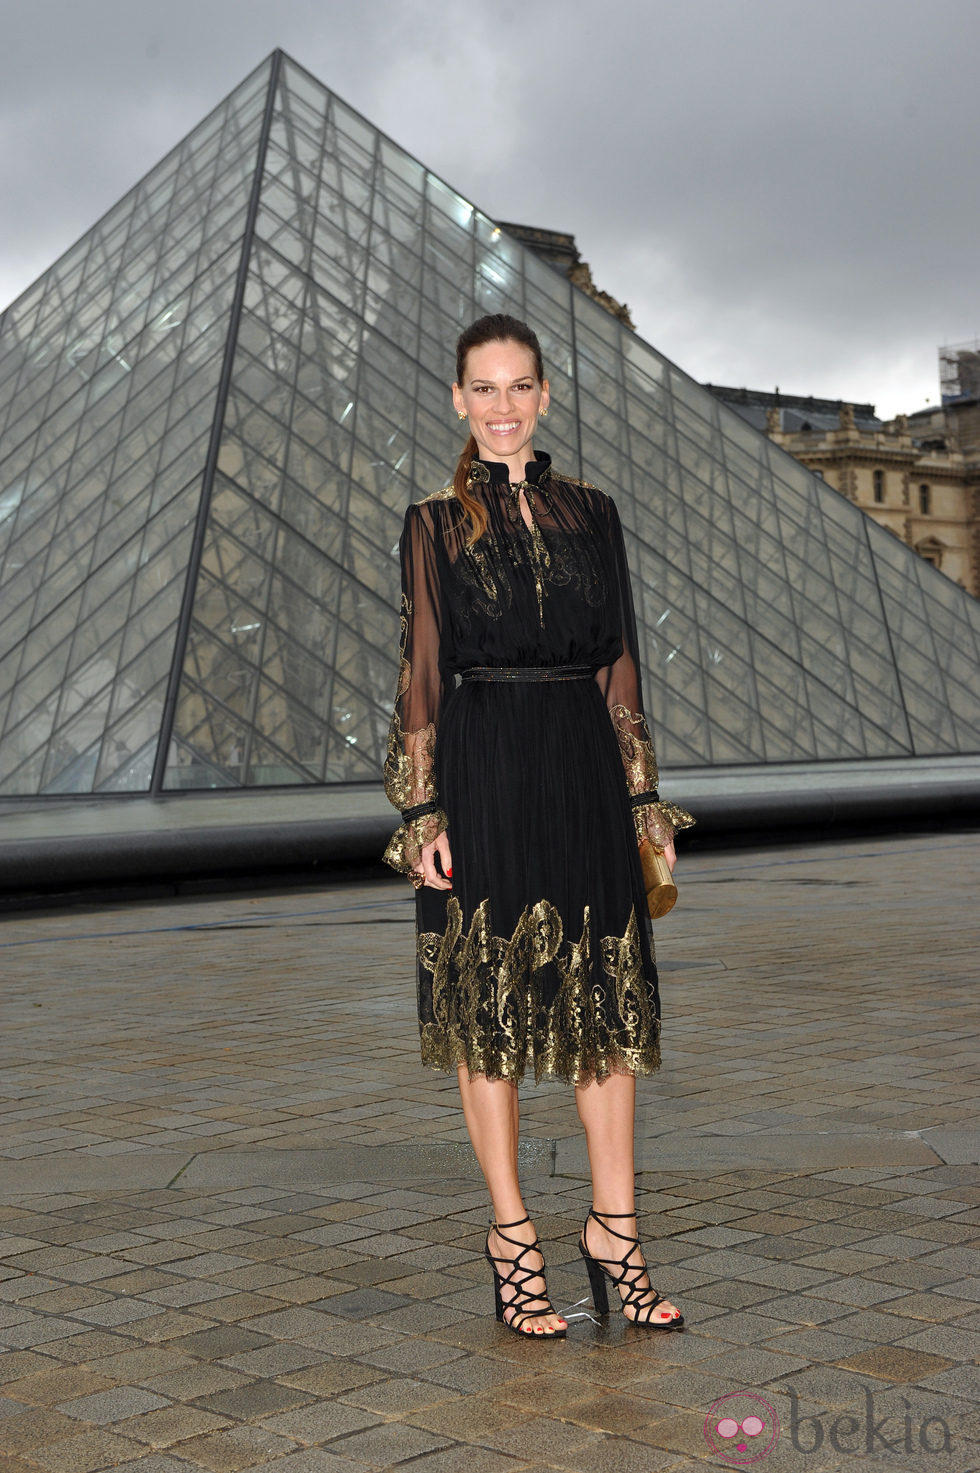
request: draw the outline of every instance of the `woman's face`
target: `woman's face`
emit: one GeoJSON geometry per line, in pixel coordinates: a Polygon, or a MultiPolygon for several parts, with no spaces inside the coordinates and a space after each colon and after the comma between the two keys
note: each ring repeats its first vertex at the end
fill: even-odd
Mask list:
{"type": "Polygon", "coordinates": [[[538,382],[533,352],[524,345],[512,340],[492,342],[470,349],[465,362],[464,382],[453,384],[453,399],[457,412],[465,412],[481,458],[493,461],[512,463],[522,471],[524,463],[532,456],[531,444],[539,413],[549,407],[548,381],[538,382]]]}

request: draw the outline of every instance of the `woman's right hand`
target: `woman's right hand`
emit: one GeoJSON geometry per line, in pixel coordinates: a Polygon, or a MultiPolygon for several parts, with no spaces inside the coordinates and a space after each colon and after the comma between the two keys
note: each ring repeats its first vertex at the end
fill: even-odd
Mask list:
{"type": "Polygon", "coordinates": [[[443,830],[435,839],[422,847],[421,854],[421,862],[412,867],[416,873],[421,872],[424,876],[424,885],[439,889],[452,889],[452,879],[443,877],[452,875],[452,861],[447,831],[443,830]],[[443,873],[439,873],[435,866],[434,857],[438,853],[443,873]]]}

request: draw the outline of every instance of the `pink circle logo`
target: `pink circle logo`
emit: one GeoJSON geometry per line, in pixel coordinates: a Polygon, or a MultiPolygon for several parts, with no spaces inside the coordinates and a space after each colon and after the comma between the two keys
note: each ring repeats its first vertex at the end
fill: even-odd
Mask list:
{"type": "Polygon", "coordinates": [[[704,1422],[704,1436],[711,1450],[726,1461],[738,1466],[745,1466],[760,1460],[770,1454],[778,1439],[780,1427],[775,1409],[756,1392],[741,1391],[726,1395],[712,1403],[704,1422]]]}

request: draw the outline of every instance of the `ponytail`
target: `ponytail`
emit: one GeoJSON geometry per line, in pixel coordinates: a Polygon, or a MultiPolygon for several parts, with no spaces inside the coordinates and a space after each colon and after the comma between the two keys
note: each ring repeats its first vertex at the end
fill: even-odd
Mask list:
{"type": "Polygon", "coordinates": [[[485,506],[469,492],[469,482],[471,467],[478,448],[474,437],[470,434],[457,463],[452,482],[452,488],[468,517],[470,524],[470,533],[466,540],[467,546],[472,546],[484,532],[488,524],[488,516],[485,506]]]}

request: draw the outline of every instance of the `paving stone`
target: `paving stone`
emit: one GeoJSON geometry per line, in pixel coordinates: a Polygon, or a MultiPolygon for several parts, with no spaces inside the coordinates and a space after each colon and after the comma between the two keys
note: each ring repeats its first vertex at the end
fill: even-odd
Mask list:
{"type": "Polygon", "coordinates": [[[841,1321],[833,1321],[832,1328],[797,1329],[780,1335],[774,1347],[781,1353],[797,1356],[806,1361],[843,1363],[845,1357],[851,1358],[874,1348],[873,1343],[842,1330],[841,1321]]]}
{"type": "Polygon", "coordinates": [[[920,1377],[918,1384],[941,1393],[958,1396],[969,1399],[974,1406],[980,1399],[980,1366],[972,1365],[962,1365],[953,1367],[920,1377]]]}
{"type": "MultiPolygon", "coordinates": [[[[541,1416],[522,1422],[519,1427],[510,1426],[487,1433],[485,1439],[488,1445],[520,1457],[551,1461],[556,1455],[574,1453],[580,1455],[588,1447],[598,1454],[603,1442],[603,1433],[592,1424],[567,1418],[560,1420],[541,1416]]],[[[607,1416],[611,1422],[633,1420],[622,1410],[609,1409],[607,1416]]],[[[596,1403],[595,1417],[601,1415],[599,1408],[603,1403],[596,1403]]]]}
{"type": "Polygon", "coordinates": [[[319,1402],[266,1417],[263,1424],[274,1431],[303,1443],[320,1443],[373,1426],[381,1421],[380,1417],[371,1411],[337,1402],[319,1402]]]}
{"type": "MultiPolygon", "coordinates": [[[[578,1426],[601,1432],[620,1434],[630,1434],[651,1420],[651,1408],[649,1400],[641,1396],[612,1392],[608,1392],[600,1396],[585,1397],[570,1404],[563,1409],[564,1418],[578,1426]]],[[[529,1451],[540,1453],[540,1449],[528,1444],[529,1451]]]]}
{"type": "Polygon", "coordinates": [[[258,1349],[234,1356],[227,1357],[225,1364],[247,1375],[257,1378],[276,1377],[317,1363],[321,1358],[320,1353],[313,1349],[288,1343],[278,1344],[273,1343],[258,1349]]]}
{"type": "Polygon", "coordinates": [[[977,1362],[980,1358],[980,1332],[964,1329],[955,1324],[946,1324],[918,1330],[913,1334],[902,1338],[900,1343],[905,1346],[958,1360],[977,1362]]]}
{"type": "Polygon", "coordinates": [[[121,1386],[61,1403],[59,1409],[67,1416],[101,1425],[120,1422],[124,1419],[167,1405],[166,1399],[141,1388],[130,1386],[121,1386]]]}
{"type": "Polygon", "coordinates": [[[32,1455],[33,1449],[68,1437],[78,1431],[78,1422],[51,1408],[32,1408],[0,1420],[0,1453],[32,1455]]]}
{"type": "MultiPolygon", "coordinates": [[[[444,1365],[427,1368],[421,1378],[452,1389],[466,1392],[483,1391],[513,1378],[515,1373],[512,1367],[505,1362],[474,1356],[469,1357],[444,1365]]],[[[563,1343],[559,1341],[552,1348],[558,1349],[563,1343]]],[[[515,1342],[519,1348],[520,1342],[515,1342]]]]}
{"type": "Polygon", "coordinates": [[[47,1406],[55,1406],[74,1397],[103,1390],[114,1384],[112,1378],[75,1366],[60,1366],[52,1369],[41,1370],[7,1383],[5,1389],[6,1395],[31,1404],[47,1406]]]}
{"type": "MultiPolygon", "coordinates": [[[[88,1363],[92,1366],[97,1359],[130,1348],[133,1342],[126,1337],[101,1331],[85,1331],[46,1344],[44,1348],[46,1353],[60,1361],[65,1361],[75,1364],[88,1363]]],[[[141,1322],[141,1332],[145,1322],[141,1322]]]]}
{"type": "Polygon", "coordinates": [[[223,1358],[261,1347],[270,1343],[272,1337],[244,1327],[234,1325],[213,1327],[172,1338],[171,1342],[172,1348],[195,1356],[223,1358]]]}
{"type": "Polygon", "coordinates": [[[161,1454],[152,1454],[148,1455],[144,1453],[138,1460],[126,1462],[117,1466],[116,1473],[188,1473],[188,1470],[195,1470],[198,1466],[186,1460],[181,1456],[161,1454]]]}
{"type": "Polygon", "coordinates": [[[148,1317],[139,1322],[139,1334],[142,1340],[154,1342],[170,1341],[177,1343],[181,1338],[200,1333],[214,1328],[213,1321],[192,1314],[169,1311],[148,1317]]]}
{"type": "MultiPolygon", "coordinates": [[[[692,909],[665,927],[665,1070],[638,1086],[643,1238],[658,1280],[683,1304],[689,1327],[682,1335],[656,1336],[615,1316],[573,1321],[568,1339],[540,1351],[495,1324],[482,1249],[487,1197],[465,1143],[455,1080],[418,1064],[411,947],[394,964],[388,944],[395,916],[410,941],[414,899],[388,880],[283,897],[249,895],[7,919],[2,939],[31,943],[5,952],[5,997],[57,1002],[30,1020],[40,1051],[28,1068],[0,1035],[0,1064],[19,1099],[0,1101],[0,1230],[17,1250],[0,1267],[1,1336],[23,1339],[0,1357],[14,1435],[41,1436],[32,1448],[12,1448],[13,1473],[79,1473],[130,1459],[134,1473],[275,1467],[280,1473],[350,1472],[407,1457],[418,1472],[705,1466],[706,1449],[696,1440],[707,1407],[735,1383],[765,1385],[784,1406],[789,1385],[813,1411],[862,1406],[866,1386],[876,1397],[943,1397],[958,1413],[978,1404],[980,1166],[945,1166],[929,1153],[938,1131],[975,1129],[975,937],[965,933],[980,870],[976,842],[950,835],[932,839],[936,891],[915,911],[896,903],[903,856],[891,840],[759,851],[747,894],[728,885],[716,855],[684,859],[692,909]],[[114,1393],[146,1394],[167,1404],[93,1426],[65,1417],[67,1427],[21,1421],[114,1393]],[[457,1150],[452,1176],[391,1176],[394,1147],[457,1150]],[[911,1025],[900,960],[927,952],[935,1012],[911,1025]],[[199,1155],[173,1187],[140,1185],[140,1170],[173,1154],[175,1136],[199,1155]],[[130,1041],[125,1073],[105,1033],[106,998],[130,1041]],[[228,950],[228,928],[265,916],[248,934],[248,969],[228,950]],[[11,1172],[28,1162],[30,1190],[6,1191],[3,1152],[13,1151],[11,1172]],[[868,946],[841,949],[840,905],[868,946]],[[354,1162],[361,1180],[316,1171],[316,1160],[354,1162]],[[749,1019],[735,1036],[726,1009],[733,987],[749,1019]],[[769,1141],[783,1153],[768,1165],[738,1165],[769,1141]],[[270,1424],[305,1414],[307,1437],[270,1424]],[[102,1174],[83,1190],[78,1172],[87,1160],[102,1174]],[[363,1419],[326,1433],[320,1416],[363,1419]],[[719,935],[726,939],[724,992],[718,988],[719,935]],[[266,978],[274,967],[278,993],[270,1011],[266,978]],[[829,867],[856,886],[824,885],[829,867]],[[324,935],[335,963],[325,987],[324,935]]],[[[553,1083],[521,1088],[524,1138],[544,1151],[526,1175],[527,1199],[544,1240],[555,1301],[572,1304],[587,1288],[575,1242],[591,1197],[572,1091],[553,1083]],[[547,1175],[554,1141],[564,1176],[547,1175]]]]}
{"type": "Polygon", "coordinates": [[[188,1401],[206,1397],[216,1392],[229,1390],[236,1387],[252,1384],[250,1378],[223,1365],[201,1363],[147,1377],[143,1384],[149,1389],[171,1400],[188,1401]]]}
{"type": "Polygon", "coordinates": [[[976,1305],[967,1299],[960,1299],[947,1295],[944,1290],[930,1293],[900,1295],[881,1304],[880,1311],[909,1319],[938,1323],[945,1323],[976,1311],[976,1305]]]}
{"type": "Polygon", "coordinates": [[[155,1317],[155,1306],[121,1298],[86,1308],[79,1308],[74,1311],[76,1319],[84,1322],[109,1327],[125,1326],[135,1321],[155,1317]]]}
{"type": "Polygon", "coordinates": [[[30,1348],[59,1340],[77,1330],[78,1326],[69,1320],[56,1317],[29,1315],[26,1319],[0,1330],[0,1345],[13,1349],[30,1348]]]}
{"type": "Polygon", "coordinates": [[[210,1469],[214,1473],[237,1473],[241,1469],[274,1462],[296,1449],[297,1444],[291,1439],[277,1435],[265,1426],[252,1426],[240,1425],[192,1438],[180,1445],[180,1456],[193,1464],[210,1469]]]}
{"type": "Polygon", "coordinates": [[[80,1433],[76,1436],[31,1449],[31,1460],[52,1473],[86,1473],[128,1461],[143,1451],[139,1443],[120,1436],[104,1428],[80,1433]]]}
{"type": "Polygon", "coordinates": [[[131,1349],[125,1349],[93,1359],[89,1362],[89,1369],[118,1381],[137,1383],[156,1375],[190,1366],[193,1362],[190,1356],[170,1348],[154,1345],[149,1345],[131,1349]]]}
{"type": "MultiPolygon", "coordinates": [[[[712,1340],[721,1340],[737,1345],[749,1345],[778,1338],[779,1348],[791,1348],[786,1335],[796,1327],[786,1321],[766,1314],[743,1310],[712,1316],[709,1323],[712,1340]]],[[[696,1320],[699,1325],[704,1323],[691,1306],[686,1303],[685,1308],[692,1323],[696,1320]]],[[[689,1333],[674,1337],[683,1344],[694,1344],[694,1336],[689,1333]]],[[[708,1342],[699,1347],[703,1354],[716,1353],[717,1347],[708,1342]]],[[[664,1347],[669,1354],[673,1353],[674,1345],[664,1347]]]]}
{"type": "Polygon", "coordinates": [[[21,1296],[19,1302],[28,1312],[37,1311],[56,1314],[61,1313],[70,1314],[83,1308],[87,1308],[107,1301],[109,1296],[99,1292],[73,1285],[60,1287],[51,1291],[21,1296]]]}
{"type": "MultiPolygon", "coordinates": [[[[772,1381],[762,1388],[763,1392],[788,1393],[791,1389],[801,1402],[812,1402],[825,1407],[845,1407],[858,1403],[863,1404],[865,1387],[874,1383],[867,1374],[860,1375],[848,1369],[816,1364],[772,1381]]],[[[727,1394],[733,1387],[729,1384],[719,1395],[727,1394]]]]}
{"type": "Polygon", "coordinates": [[[520,1469],[522,1473],[530,1473],[533,1466],[527,1463],[523,1456],[511,1456],[493,1449],[468,1444],[452,1446],[413,1458],[406,1466],[413,1473],[506,1473],[510,1470],[520,1469]]]}
{"type": "Polygon", "coordinates": [[[648,1423],[644,1429],[643,1441],[653,1447],[675,1453],[687,1453],[697,1459],[704,1459],[711,1454],[704,1433],[704,1417],[700,1411],[668,1415],[648,1423]]]}
{"type": "Polygon", "coordinates": [[[391,1416],[454,1400],[465,1393],[446,1387],[441,1387],[432,1382],[423,1382],[404,1377],[399,1377],[388,1380],[373,1382],[361,1388],[345,1390],[341,1398],[344,1403],[386,1416],[391,1416]]]}
{"type": "MultiPolygon", "coordinates": [[[[275,1460],[276,1473],[368,1473],[368,1469],[375,1470],[377,1465],[356,1460],[325,1447],[310,1447],[301,1449],[275,1460]]],[[[263,1468],[273,1466],[266,1463],[263,1468]]]]}
{"type": "Polygon", "coordinates": [[[693,1369],[681,1368],[665,1371],[654,1378],[651,1383],[652,1394],[661,1402],[682,1409],[706,1409],[714,1400],[732,1390],[732,1380],[721,1376],[705,1373],[699,1365],[693,1369]]]}
{"type": "Polygon", "coordinates": [[[314,1400],[313,1395],[298,1388],[267,1380],[256,1380],[233,1388],[198,1396],[196,1400],[198,1405],[217,1414],[245,1420],[261,1418],[269,1414],[304,1405],[314,1400]]]}
{"type": "Polygon", "coordinates": [[[332,1396],[386,1379],[386,1372],[337,1356],[329,1361],[317,1363],[294,1371],[279,1373],[277,1379],[281,1384],[297,1388],[319,1396],[332,1396]]]}
{"type": "Polygon", "coordinates": [[[808,1366],[809,1359],[782,1353],[779,1349],[771,1349],[767,1346],[752,1346],[728,1349],[701,1362],[698,1368],[703,1374],[725,1378],[737,1386],[760,1386],[808,1366]]]}
{"type": "Polygon", "coordinates": [[[116,1425],[121,1435],[129,1436],[154,1448],[163,1448],[228,1425],[228,1419],[196,1407],[183,1405],[171,1405],[120,1421],[116,1425]]]}

